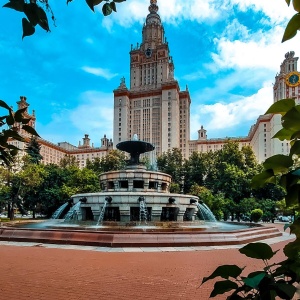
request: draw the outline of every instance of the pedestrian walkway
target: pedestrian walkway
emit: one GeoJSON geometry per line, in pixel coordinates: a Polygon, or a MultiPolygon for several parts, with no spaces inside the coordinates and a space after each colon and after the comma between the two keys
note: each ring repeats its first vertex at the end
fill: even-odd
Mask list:
{"type": "MultiPolygon", "coordinates": [[[[16,243],[0,242],[0,291],[1,299],[23,300],[27,299],[36,300],[108,300],[119,299],[126,300],[143,299],[162,300],[197,299],[204,300],[208,299],[213,286],[211,282],[199,287],[203,277],[210,275],[217,266],[224,264],[236,264],[242,267],[246,266],[245,273],[262,268],[262,261],[250,259],[238,252],[238,246],[165,248],[117,248],[113,249],[100,247],[68,246],[50,245],[34,243],[16,243]]],[[[281,250],[291,237],[286,233],[280,238],[266,240],[274,250],[280,250],[275,256],[274,261],[278,262],[284,259],[284,255],[281,250]]],[[[226,299],[225,295],[213,299],[226,299]]]]}

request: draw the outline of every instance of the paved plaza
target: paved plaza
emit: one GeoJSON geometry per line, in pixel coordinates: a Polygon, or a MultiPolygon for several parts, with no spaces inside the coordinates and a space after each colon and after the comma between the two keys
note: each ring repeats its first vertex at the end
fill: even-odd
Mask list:
{"type": "MultiPolygon", "coordinates": [[[[202,277],[210,275],[217,266],[224,264],[236,264],[240,266],[246,266],[246,273],[263,267],[262,263],[258,260],[249,259],[237,251],[240,246],[220,247],[148,248],[115,248],[51,245],[31,243],[0,242],[0,293],[1,299],[23,300],[27,299],[36,300],[75,300],[84,299],[89,300],[124,299],[149,299],[156,300],[197,299],[201,300],[209,299],[209,295],[212,289],[212,283],[207,283],[199,288],[202,277]]],[[[274,250],[281,249],[292,237],[286,233],[280,238],[274,238],[267,241],[274,250]]],[[[276,263],[285,257],[280,250],[275,257],[276,263]]],[[[226,299],[225,295],[211,299],[226,299]]],[[[277,225],[282,231],[283,224],[277,224],[277,225]]]]}

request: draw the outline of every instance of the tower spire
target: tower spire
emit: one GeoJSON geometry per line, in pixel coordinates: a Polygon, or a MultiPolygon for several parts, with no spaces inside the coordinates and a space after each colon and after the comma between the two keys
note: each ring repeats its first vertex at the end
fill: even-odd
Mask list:
{"type": "Polygon", "coordinates": [[[157,5],[157,0],[150,0],[150,4],[149,9],[148,7],[150,13],[157,13],[158,9],[159,9],[157,5]]]}

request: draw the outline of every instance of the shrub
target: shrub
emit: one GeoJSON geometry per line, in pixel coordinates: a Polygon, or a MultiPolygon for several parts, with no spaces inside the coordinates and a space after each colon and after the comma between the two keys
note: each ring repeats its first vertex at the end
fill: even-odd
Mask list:
{"type": "Polygon", "coordinates": [[[263,214],[263,211],[260,209],[255,209],[251,211],[251,220],[255,222],[258,222],[261,218],[263,214]]]}

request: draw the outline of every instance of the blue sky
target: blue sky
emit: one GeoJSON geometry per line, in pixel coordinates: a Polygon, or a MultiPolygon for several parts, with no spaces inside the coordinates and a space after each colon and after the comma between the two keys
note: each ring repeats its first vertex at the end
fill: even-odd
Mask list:
{"type": "MultiPolygon", "coordinates": [[[[35,110],[37,119],[36,129],[42,137],[54,143],[67,141],[77,146],[86,132],[90,137],[95,146],[100,146],[100,139],[105,134],[112,139],[113,121],[113,90],[118,87],[121,77],[125,76],[127,85],[129,87],[129,51],[132,44],[140,43],[142,26],[148,13],[149,0],[128,0],[117,5],[118,12],[103,18],[100,4],[94,14],[83,0],[71,2],[67,7],[66,1],[49,0],[56,18],[56,28],[49,19],[51,32],[47,33],[38,27],[34,36],[22,38],[21,20],[24,14],[5,8],[0,8],[0,98],[16,108],[16,102],[22,94],[30,104],[29,111],[35,110]]],[[[192,98],[191,111],[191,139],[197,139],[197,130],[203,125],[207,129],[208,138],[232,136],[245,136],[259,115],[264,113],[272,102],[272,83],[286,52],[293,50],[299,56],[299,36],[282,44],[281,40],[285,26],[294,13],[293,9],[288,7],[284,0],[263,1],[259,0],[158,0],[159,11],[175,66],[175,77],[183,91],[187,84],[192,98]]],[[[9,1],[3,0],[2,5],[9,1]]]]}

